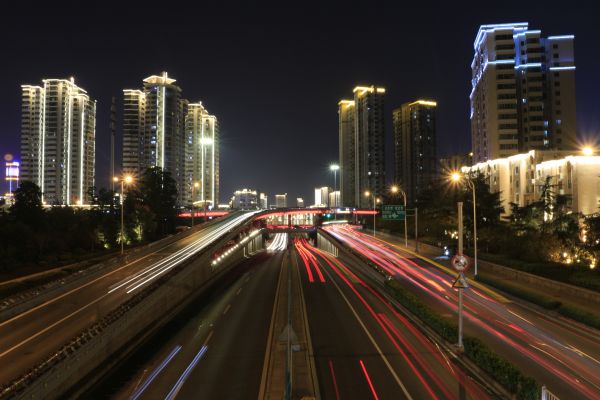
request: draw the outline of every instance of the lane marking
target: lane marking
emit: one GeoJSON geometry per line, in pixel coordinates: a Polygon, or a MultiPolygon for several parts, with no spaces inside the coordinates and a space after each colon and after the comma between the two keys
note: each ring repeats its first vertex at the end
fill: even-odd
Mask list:
{"type": "Polygon", "coordinates": [[[223,313],[223,315],[227,314],[227,313],[231,307],[231,304],[228,304],[224,310],[223,313]]]}
{"type": "Polygon", "coordinates": [[[212,337],[214,332],[215,331],[211,330],[208,335],[203,344],[203,345],[205,348],[212,337]]]}

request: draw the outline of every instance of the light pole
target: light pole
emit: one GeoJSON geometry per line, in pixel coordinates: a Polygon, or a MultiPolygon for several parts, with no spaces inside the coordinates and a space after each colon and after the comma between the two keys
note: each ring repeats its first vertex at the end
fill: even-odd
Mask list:
{"type": "Polygon", "coordinates": [[[121,250],[121,254],[124,254],[124,239],[125,241],[124,232],[124,198],[123,200],[124,192],[124,183],[129,184],[133,182],[133,176],[127,175],[120,178],[118,177],[113,177],[113,182],[120,182],[121,186],[120,200],[121,204],[121,225],[120,232],[121,250]]]}
{"type": "Polygon", "coordinates": [[[476,194],[475,185],[473,181],[469,178],[464,177],[463,175],[457,172],[453,172],[451,176],[452,182],[461,182],[464,178],[464,181],[468,188],[470,188],[472,192],[473,212],[473,220],[474,254],[474,275],[477,276],[478,272],[477,244],[477,229],[476,194]]]}
{"type": "MultiPolygon", "coordinates": [[[[373,195],[373,236],[376,237],[376,202],[377,204],[380,200],[376,198],[374,194],[373,195]]],[[[371,192],[369,191],[365,191],[364,194],[367,198],[371,196],[371,192]]]]}
{"type": "MultiPolygon", "coordinates": [[[[337,172],[340,168],[339,165],[335,164],[331,164],[329,168],[334,174],[334,207],[338,207],[337,200],[336,191],[337,193],[337,172]]],[[[337,217],[337,213],[334,213],[335,216],[335,220],[337,217]]]]}
{"type": "Polygon", "coordinates": [[[194,182],[192,185],[192,195],[191,214],[191,226],[194,227],[194,221],[195,207],[194,203],[195,197],[195,188],[197,188],[199,187],[199,183],[198,182],[194,182]]]}
{"type": "Polygon", "coordinates": [[[405,246],[408,247],[407,234],[407,199],[405,191],[401,189],[397,186],[393,186],[391,187],[391,191],[394,195],[395,194],[399,192],[403,196],[404,210],[404,230],[405,242],[405,246]]]}

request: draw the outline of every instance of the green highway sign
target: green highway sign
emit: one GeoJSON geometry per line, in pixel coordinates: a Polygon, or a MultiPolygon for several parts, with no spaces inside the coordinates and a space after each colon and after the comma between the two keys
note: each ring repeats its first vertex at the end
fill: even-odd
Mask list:
{"type": "Polygon", "coordinates": [[[401,221],[405,220],[406,216],[406,212],[403,205],[382,205],[382,220],[394,220],[401,221]]]}

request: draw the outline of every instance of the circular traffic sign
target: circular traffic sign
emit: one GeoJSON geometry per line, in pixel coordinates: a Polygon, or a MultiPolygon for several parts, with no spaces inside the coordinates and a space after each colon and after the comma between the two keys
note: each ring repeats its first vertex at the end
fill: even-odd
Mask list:
{"type": "Polygon", "coordinates": [[[456,255],[451,259],[451,263],[455,270],[459,272],[463,272],[467,269],[469,265],[469,261],[467,257],[463,255],[456,255]]]}

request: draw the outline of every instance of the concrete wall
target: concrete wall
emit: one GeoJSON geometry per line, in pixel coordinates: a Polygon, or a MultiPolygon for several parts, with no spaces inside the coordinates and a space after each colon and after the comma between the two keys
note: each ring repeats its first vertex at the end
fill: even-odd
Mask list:
{"type": "Polygon", "coordinates": [[[262,235],[258,234],[227,256],[218,265],[212,265],[212,253],[237,235],[237,230],[208,248],[201,254],[189,260],[180,271],[171,276],[167,276],[158,281],[166,280],[155,288],[147,288],[88,330],[81,340],[63,348],[60,360],[54,362],[53,366],[38,377],[19,393],[18,398],[37,399],[51,399],[63,397],[68,389],[69,397],[77,397],[99,380],[103,375],[161,327],[217,279],[248,255],[260,251],[263,247],[262,235]],[[111,322],[106,324],[107,317],[111,322]]]}

